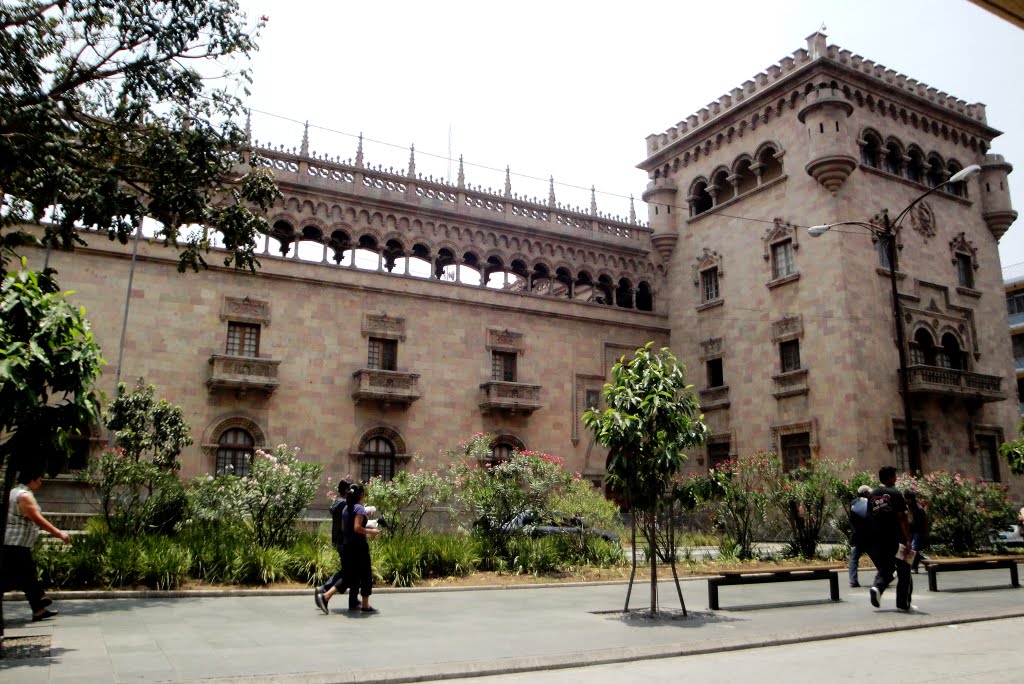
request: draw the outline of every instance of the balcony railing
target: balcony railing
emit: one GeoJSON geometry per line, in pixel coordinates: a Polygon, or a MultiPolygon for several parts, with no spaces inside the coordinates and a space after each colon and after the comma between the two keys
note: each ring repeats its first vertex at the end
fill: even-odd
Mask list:
{"type": "Polygon", "coordinates": [[[242,395],[251,390],[260,391],[267,395],[272,394],[278,385],[278,367],[281,361],[264,358],[232,356],[215,354],[209,358],[210,374],[206,384],[211,393],[220,390],[233,390],[242,395]]]}
{"type": "Polygon", "coordinates": [[[774,384],[773,396],[778,399],[785,397],[809,393],[809,388],[807,383],[808,369],[804,368],[799,370],[791,371],[772,376],[774,384]]]}
{"type": "Polygon", "coordinates": [[[360,369],[353,373],[355,380],[355,386],[352,395],[356,402],[367,401],[375,401],[385,405],[396,404],[406,406],[419,399],[418,382],[419,375],[414,373],[373,369],[360,369]]]}
{"type": "Polygon", "coordinates": [[[520,413],[530,414],[541,407],[540,400],[540,394],[541,386],[513,382],[491,381],[480,385],[484,397],[479,405],[484,414],[499,411],[507,412],[511,414],[520,413]]]}
{"type": "Polygon", "coordinates": [[[908,367],[908,388],[911,394],[931,395],[963,398],[986,402],[1002,401],[1007,398],[1001,387],[1002,377],[940,367],[916,365],[908,367]]]}
{"type": "Polygon", "coordinates": [[[729,390],[729,386],[720,386],[712,388],[701,390],[699,396],[701,410],[705,411],[728,408],[730,405],[729,390]]]}

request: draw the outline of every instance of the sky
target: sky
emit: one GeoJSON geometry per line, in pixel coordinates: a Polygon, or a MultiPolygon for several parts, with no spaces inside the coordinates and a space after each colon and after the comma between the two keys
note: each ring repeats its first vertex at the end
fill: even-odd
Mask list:
{"type": "MultiPolygon", "coordinates": [[[[959,98],[987,105],[988,125],[1004,132],[990,148],[1019,169],[1010,176],[1011,197],[1024,215],[1024,89],[1019,70],[1024,63],[1024,31],[964,0],[754,1],[717,2],[636,0],[629,2],[559,0],[510,2],[298,0],[239,0],[250,19],[269,17],[251,64],[254,80],[245,104],[252,109],[252,136],[261,143],[298,149],[308,121],[310,151],[346,160],[355,156],[358,134],[363,133],[365,163],[406,170],[413,143],[417,173],[456,180],[459,156],[464,158],[466,183],[502,191],[507,166],[514,194],[547,199],[549,178],[554,176],[556,197],[561,204],[589,208],[592,186],[600,213],[627,217],[633,195],[638,219],[647,220],[646,206],[639,200],[648,179],[636,166],[645,158],[645,136],[660,133],[806,44],[806,38],[824,24],[828,41],[959,98]]],[[[1003,267],[1024,262],[1024,216],[1001,238],[1000,253],[1003,267]]],[[[807,225],[844,217],[792,217],[807,225]]]]}

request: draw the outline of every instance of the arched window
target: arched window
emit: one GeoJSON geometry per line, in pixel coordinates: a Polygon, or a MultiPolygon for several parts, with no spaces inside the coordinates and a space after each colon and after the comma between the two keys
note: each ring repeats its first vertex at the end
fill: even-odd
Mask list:
{"type": "Polygon", "coordinates": [[[496,436],[491,443],[491,450],[490,457],[483,462],[483,465],[493,467],[511,458],[513,452],[525,450],[525,446],[522,441],[512,435],[505,434],[496,436]]]}
{"type": "Polygon", "coordinates": [[[881,143],[878,137],[873,133],[864,133],[863,142],[861,149],[861,162],[865,165],[874,168],[880,168],[881,150],[881,143]]]}
{"type": "Polygon", "coordinates": [[[782,164],[778,150],[772,146],[766,146],[759,153],[757,159],[760,169],[761,182],[765,183],[774,179],[782,176],[783,171],[782,164]]]}
{"type": "MultiPolygon", "coordinates": [[[[967,198],[967,186],[965,181],[960,182],[950,183],[944,186],[944,190],[953,196],[967,198]]],[[[961,164],[951,160],[947,165],[947,171],[950,177],[962,170],[961,164]]]]}
{"type": "Polygon", "coordinates": [[[898,144],[894,141],[890,141],[886,146],[885,156],[883,162],[883,167],[886,172],[895,175],[900,175],[903,163],[903,154],[898,144]]]}
{"type": "Polygon", "coordinates": [[[942,347],[936,352],[936,365],[957,370],[966,370],[964,353],[961,351],[958,340],[952,333],[947,333],[942,336],[942,347]]]}
{"type": "Polygon", "coordinates": [[[906,167],[906,174],[908,179],[919,183],[923,182],[925,165],[923,155],[920,150],[915,149],[911,149],[908,154],[909,160],[906,167]]]}
{"type": "Polygon", "coordinates": [[[712,198],[707,189],[708,185],[704,180],[696,182],[692,188],[691,195],[687,198],[689,203],[691,216],[697,216],[711,209],[714,204],[712,198]]]}
{"type": "Polygon", "coordinates": [[[375,477],[379,477],[385,481],[389,481],[393,479],[395,471],[395,450],[393,444],[387,439],[383,437],[373,437],[365,442],[363,449],[361,473],[361,481],[366,482],[375,477]]]}
{"type": "Polygon", "coordinates": [[[636,309],[643,311],[653,311],[653,294],[650,285],[645,281],[641,281],[638,286],[636,294],[636,309]]]}
{"type": "Polygon", "coordinates": [[[928,165],[926,170],[925,183],[930,187],[935,187],[944,181],[944,170],[941,162],[937,157],[933,157],[928,160],[928,165]]]}
{"type": "Polygon", "coordinates": [[[241,477],[248,475],[254,450],[254,439],[248,431],[240,428],[231,428],[223,432],[218,439],[218,448],[216,454],[216,475],[232,474],[241,477]]]}
{"type": "Polygon", "coordinates": [[[910,345],[910,361],[911,365],[919,365],[936,366],[936,352],[933,339],[930,333],[926,330],[922,328],[916,331],[913,342],[910,345]]]}

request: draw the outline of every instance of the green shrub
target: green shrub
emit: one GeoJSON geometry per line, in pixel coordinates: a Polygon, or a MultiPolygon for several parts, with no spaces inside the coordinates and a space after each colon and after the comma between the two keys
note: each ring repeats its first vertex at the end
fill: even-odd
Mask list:
{"type": "Polygon", "coordinates": [[[120,587],[133,586],[139,584],[144,573],[146,562],[145,553],[143,547],[143,538],[131,537],[133,538],[111,538],[107,547],[107,561],[109,569],[109,582],[111,587],[120,587]]]}
{"type": "Polygon", "coordinates": [[[523,536],[514,537],[509,545],[509,567],[514,574],[527,574],[538,575],[560,571],[563,567],[563,555],[560,549],[560,543],[558,538],[549,536],[534,539],[523,536]]]}
{"type": "Polygon", "coordinates": [[[604,568],[621,566],[625,564],[626,560],[623,549],[620,543],[606,540],[599,537],[589,537],[586,541],[583,555],[577,560],[582,564],[604,568]]]}
{"type": "Polygon", "coordinates": [[[305,532],[299,534],[288,549],[289,557],[288,573],[295,580],[304,582],[312,586],[322,584],[337,571],[339,563],[337,551],[330,545],[322,534],[305,532]]]}
{"type": "Polygon", "coordinates": [[[243,546],[239,555],[235,557],[232,566],[233,582],[240,584],[265,585],[290,579],[287,572],[290,559],[288,551],[278,547],[265,548],[255,543],[250,543],[243,546]]]}
{"type": "Polygon", "coordinates": [[[422,577],[421,571],[422,555],[422,541],[414,537],[400,537],[374,546],[372,551],[376,573],[384,583],[397,587],[409,587],[422,577]]]}
{"type": "Polygon", "coordinates": [[[139,579],[141,583],[154,589],[163,590],[177,589],[188,579],[192,561],[192,555],[188,550],[165,538],[155,537],[146,537],[143,541],[143,562],[139,579]]]}
{"type": "Polygon", "coordinates": [[[421,571],[423,578],[465,576],[473,572],[478,562],[473,541],[464,536],[448,534],[439,534],[422,537],[425,546],[421,571]]]}
{"type": "Polygon", "coordinates": [[[896,485],[901,491],[909,489],[915,491],[929,518],[931,547],[938,551],[954,555],[970,555],[990,546],[993,535],[1015,520],[1014,511],[1008,500],[1006,485],[978,480],[945,471],[936,471],[920,479],[901,477],[896,485]]]}
{"type": "Polygon", "coordinates": [[[431,509],[447,502],[453,492],[447,479],[438,472],[426,470],[420,467],[422,460],[418,456],[413,459],[412,465],[417,466],[416,470],[406,469],[396,472],[392,480],[386,481],[379,477],[372,478],[366,485],[367,498],[378,510],[378,517],[387,524],[381,526],[382,536],[408,536],[417,534],[426,512],[431,509]]]}

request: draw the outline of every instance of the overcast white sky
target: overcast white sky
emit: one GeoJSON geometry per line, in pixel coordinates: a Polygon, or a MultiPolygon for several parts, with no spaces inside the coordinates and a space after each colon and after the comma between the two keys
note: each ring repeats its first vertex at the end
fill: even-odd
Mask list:
{"type": "MultiPolygon", "coordinates": [[[[830,42],[972,103],[986,103],[989,125],[1006,132],[994,141],[991,149],[1019,168],[1010,178],[1015,207],[1024,215],[1024,91],[1020,72],[1024,61],[1024,32],[964,0],[738,0],[719,2],[635,0],[628,2],[557,0],[508,2],[299,0],[239,0],[250,17],[269,16],[253,66],[255,80],[248,103],[253,109],[253,135],[262,143],[299,147],[304,120],[310,123],[310,150],[342,159],[354,157],[358,132],[365,134],[365,163],[407,168],[410,144],[415,143],[417,172],[447,177],[450,130],[453,181],[459,155],[466,159],[466,183],[503,189],[505,165],[511,166],[513,193],[547,198],[547,177],[554,175],[559,202],[589,208],[591,185],[596,186],[599,211],[626,216],[634,194],[638,219],[648,218],[640,199],[647,177],[634,167],[645,157],[645,136],[660,133],[799,48],[823,22],[830,42]]],[[[1000,250],[1003,266],[1024,262],[1024,216],[1002,238],[1000,250]]],[[[846,217],[789,217],[807,225],[846,217]]]]}

